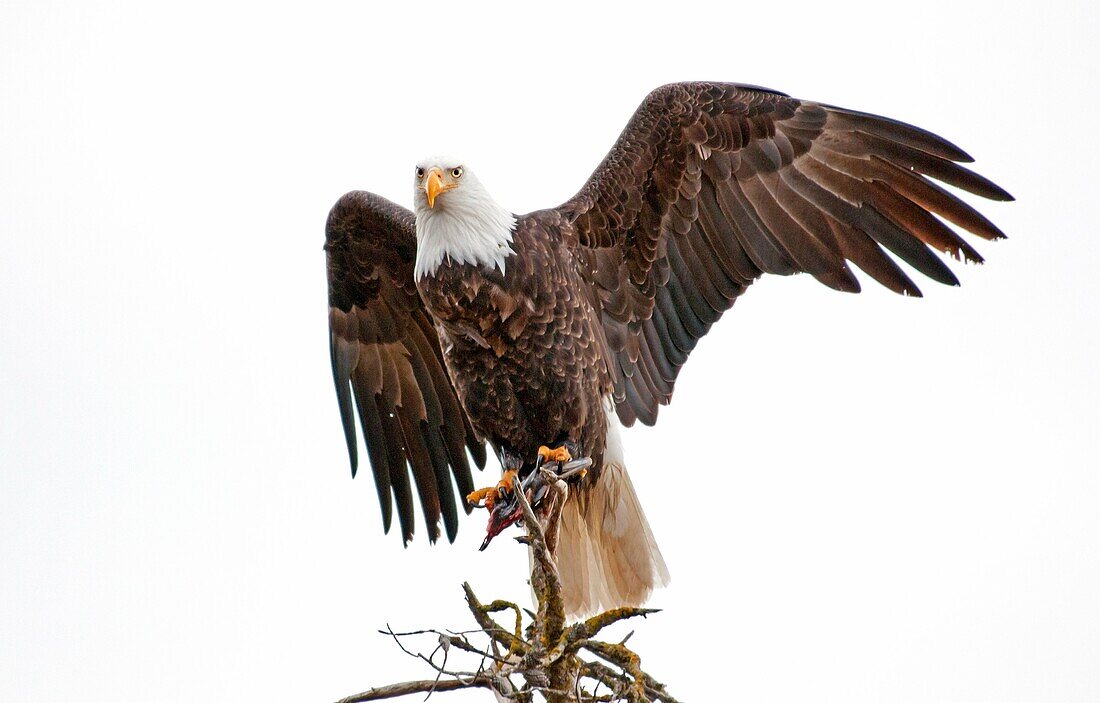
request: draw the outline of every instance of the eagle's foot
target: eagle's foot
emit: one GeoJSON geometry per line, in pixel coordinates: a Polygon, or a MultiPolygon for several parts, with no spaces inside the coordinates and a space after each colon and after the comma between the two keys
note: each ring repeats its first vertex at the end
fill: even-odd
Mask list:
{"type": "Polygon", "coordinates": [[[547,450],[551,457],[549,466],[545,465],[546,460],[540,449],[540,457],[544,465],[537,470],[529,471],[522,480],[517,480],[518,473],[514,470],[507,471],[498,486],[474,491],[467,498],[473,505],[480,505],[482,500],[490,512],[486,536],[480,548],[484,550],[496,535],[522,518],[523,512],[516,494],[516,490],[522,490],[532,508],[541,519],[556,506],[560,509],[561,500],[555,500],[551,491],[558,493],[565,489],[566,482],[576,483],[584,479],[593,462],[591,458],[562,459],[563,455],[571,457],[571,452],[563,448],[558,452],[547,450]]]}
{"type": "Polygon", "coordinates": [[[469,493],[466,498],[471,505],[482,507],[492,510],[497,500],[512,493],[519,472],[513,468],[504,471],[501,479],[496,486],[482,488],[469,493]]]}
{"type": "Polygon", "coordinates": [[[539,447],[538,454],[545,463],[555,462],[563,464],[572,460],[572,455],[568,448],[563,445],[556,448],[552,449],[544,445],[539,447]]]}

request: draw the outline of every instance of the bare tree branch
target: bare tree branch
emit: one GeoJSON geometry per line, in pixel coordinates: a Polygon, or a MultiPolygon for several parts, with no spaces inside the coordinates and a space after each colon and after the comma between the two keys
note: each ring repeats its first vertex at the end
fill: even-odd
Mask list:
{"type": "Polygon", "coordinates": [[[540,506],[543,518],[533,509],[523,489],[516,492],[527,533],[523,540],[533,554],[530,582],[538,603],[536,612],[526,611],[511,601],[497,600],[483,605],[467,582],[462,584],[468,608],[479,629],[447,632],[436,628],[397,632],[388,626],[379,632],[392,638],[403,653],[427,664],[436,674],[435,680],[412,681],[374,688],[343,699],[338,703],[356,703],[421,693],[431,696],[435,693],[473,688],[489,689],[498,703],[525,703],[544,700],[550,703],[677,703],[663,685],[642,669],[640,656],[625,645],[630,635],[613,644],[594,639],[608,626],[633,618],[644,618],[659,611],[642,608],[614,608],[567,627],[560,581],[554,556],[561,510],[568,497],[569,487],[551,467],[537,467],[551,489],[540,506]],[[432,646],[419,652],[404,643],[406,639],[433,635],[432,646]],[[493,613],[514,613],[514,621],[509,628],[496,620],[493,613]],[[485,635],[485,646],[473,643],[470,636],[485,635]],[[463,666],[448,666],[453,654],[456,660],[467,659],[463,666]],[[586,652],[598,659],[590,660],[579,656],[586,652]],[[441,649],[443,654],[441,663],[435,661],[441,649]],[[524,629],[525,612],[529,623],[524,629]]]}
{"type": "Polygon", "coordinates": [[[473,688],[492,688],[492,678],[486,674],[482,674],[469,680],[450,679],[436,682],[431,680],[411,681],[372,688],[366,691],[341,699],[336,703],[362,703],[368,701],[380,700],[420,693],[442,692],[473,688]]]}

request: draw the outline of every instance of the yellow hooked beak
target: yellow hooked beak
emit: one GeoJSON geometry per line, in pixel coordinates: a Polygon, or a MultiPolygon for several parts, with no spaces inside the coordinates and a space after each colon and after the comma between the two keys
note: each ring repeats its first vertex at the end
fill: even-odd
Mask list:
{"type": "Polygon", "coordinates": [[[437,197],[443,191],[449,189],[444,185],[442,171],[438,168],[433,167],[426,175],[425,180],[424,187],[428,203],[430,208],[434,208],[434,204],[437,197]]]}

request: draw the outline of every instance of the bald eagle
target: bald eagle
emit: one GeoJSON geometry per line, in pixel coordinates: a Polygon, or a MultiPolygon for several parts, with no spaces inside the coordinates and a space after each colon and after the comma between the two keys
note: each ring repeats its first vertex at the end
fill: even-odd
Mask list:
{"type": "MultiPolygon", "coordinates": [[[[644,601],[669,575],[627,473],[618,425],[654,424],[660,406],[669,403],[677,376],[698,341],[760,275],[808,273],[830,288],[853,293],[861,290],[849,262],[897,294],[921,295],[895,258],[940,284],[959,283],[934,250],[977,263],[982,257],[944,221],[990,241],[1005,236],[991,222],[935,181],[995,200],[1012,200],[1003,189],[957,163],[973,161],[963,150],[930,132],[897,121],[739,84],[696,82],[661,86],[646,97],[602,162],[576,195],[558,207],[516,216],[493,199],[466,162],[451,158],[427,158],[413,168],[414,211],[358,190],[341,197],[329,214],[326,230],[331,362],[353,477],[357,467],[356,406],[378,492],[384,528],[390,529],[394,503],[405,543],[414,533],[413,488],[418,494],[430,541],[438,539],[440,518],[452,542],[458,527],[457,505],[498,494],[474,491],[469,459],[483,468],[487,441],[505,470],[498,495],[503,495],[541,459],[592,458],[592,470],[574,487],[563,510],[557,555],[567,610],[573,614],[644,601]]],[[[490,518],[490,534],[516,517],[490,518]]]]}

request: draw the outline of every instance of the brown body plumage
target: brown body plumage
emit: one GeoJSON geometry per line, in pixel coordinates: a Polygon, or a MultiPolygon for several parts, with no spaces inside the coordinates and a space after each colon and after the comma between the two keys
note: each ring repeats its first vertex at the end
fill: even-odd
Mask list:
{"type": "Polygon", "coordinates": [[[587,287],[568,241],[569,226],[554,212],[539,212],[520,219],[515,232],[515,255],[509,258],[507,275],[495,269],[477,268],[447,262],[417,283],[426,307],[437,322],[450,375],[478,434],[519,462],[533,461],[539,446],[570,440],[584,456],[592,457],[597,470],[601,463],[607,427],[604,399],[613,391],[612,377],[605,361],[607,353],[598,314],[585,291],[587,287]]]}
{"type": "MultiPolygon", "coordinates": [[[[388,529],[392,491],[406,540],[413,526],[407,464],[412,470],[433,541],[441,513],[451,538],[457,525],[450,471],[462,493],[472,484],[464,447],[482,464],[481,440],[489,440],[506,465],[531,464],[538,446],[568,440],[597,463],[586,487],[604,512],[586,515],[589,543],[576,549],[615,571],[647,549],[656,555],[633,577],[599,577],[617,582],[580,604],[640,599],[667,575],[639,510],[635,521],[619,521],[615,513],[636,504],[618,449],[611,478],[600,478],[613,432],[604,406],[612,406],[622,424],[655,423],[658,407],[669,402],[677,374],[699,339],[760,274],[809,273],[831,288],[854,293],[860,289],[848,261],[893,291],[920,296],[918,288],[890,255],[935,281],[956,286],[959,281],[933,250],[971,261],[982,261],[978,253],[938,217],[988,240],[1004,236],[989,221],[934,180],[995,200],[1011,199],[1001,188],[955,163],[972,159],[941,137],[903,123],[733,84],[691,83],[663,86],[648,96],[581,192],[560,207],[517,218],[498,266],[452,258],[446,253],[414,281],[417,240],[412,213],[369,193],[350,193],[329,214],[328,240],[333,366],[349,450],[356,464],[351,395],[355,393],[388,529]]],[[[429,214],[418,190],[418,213],[429,214]]]]}

